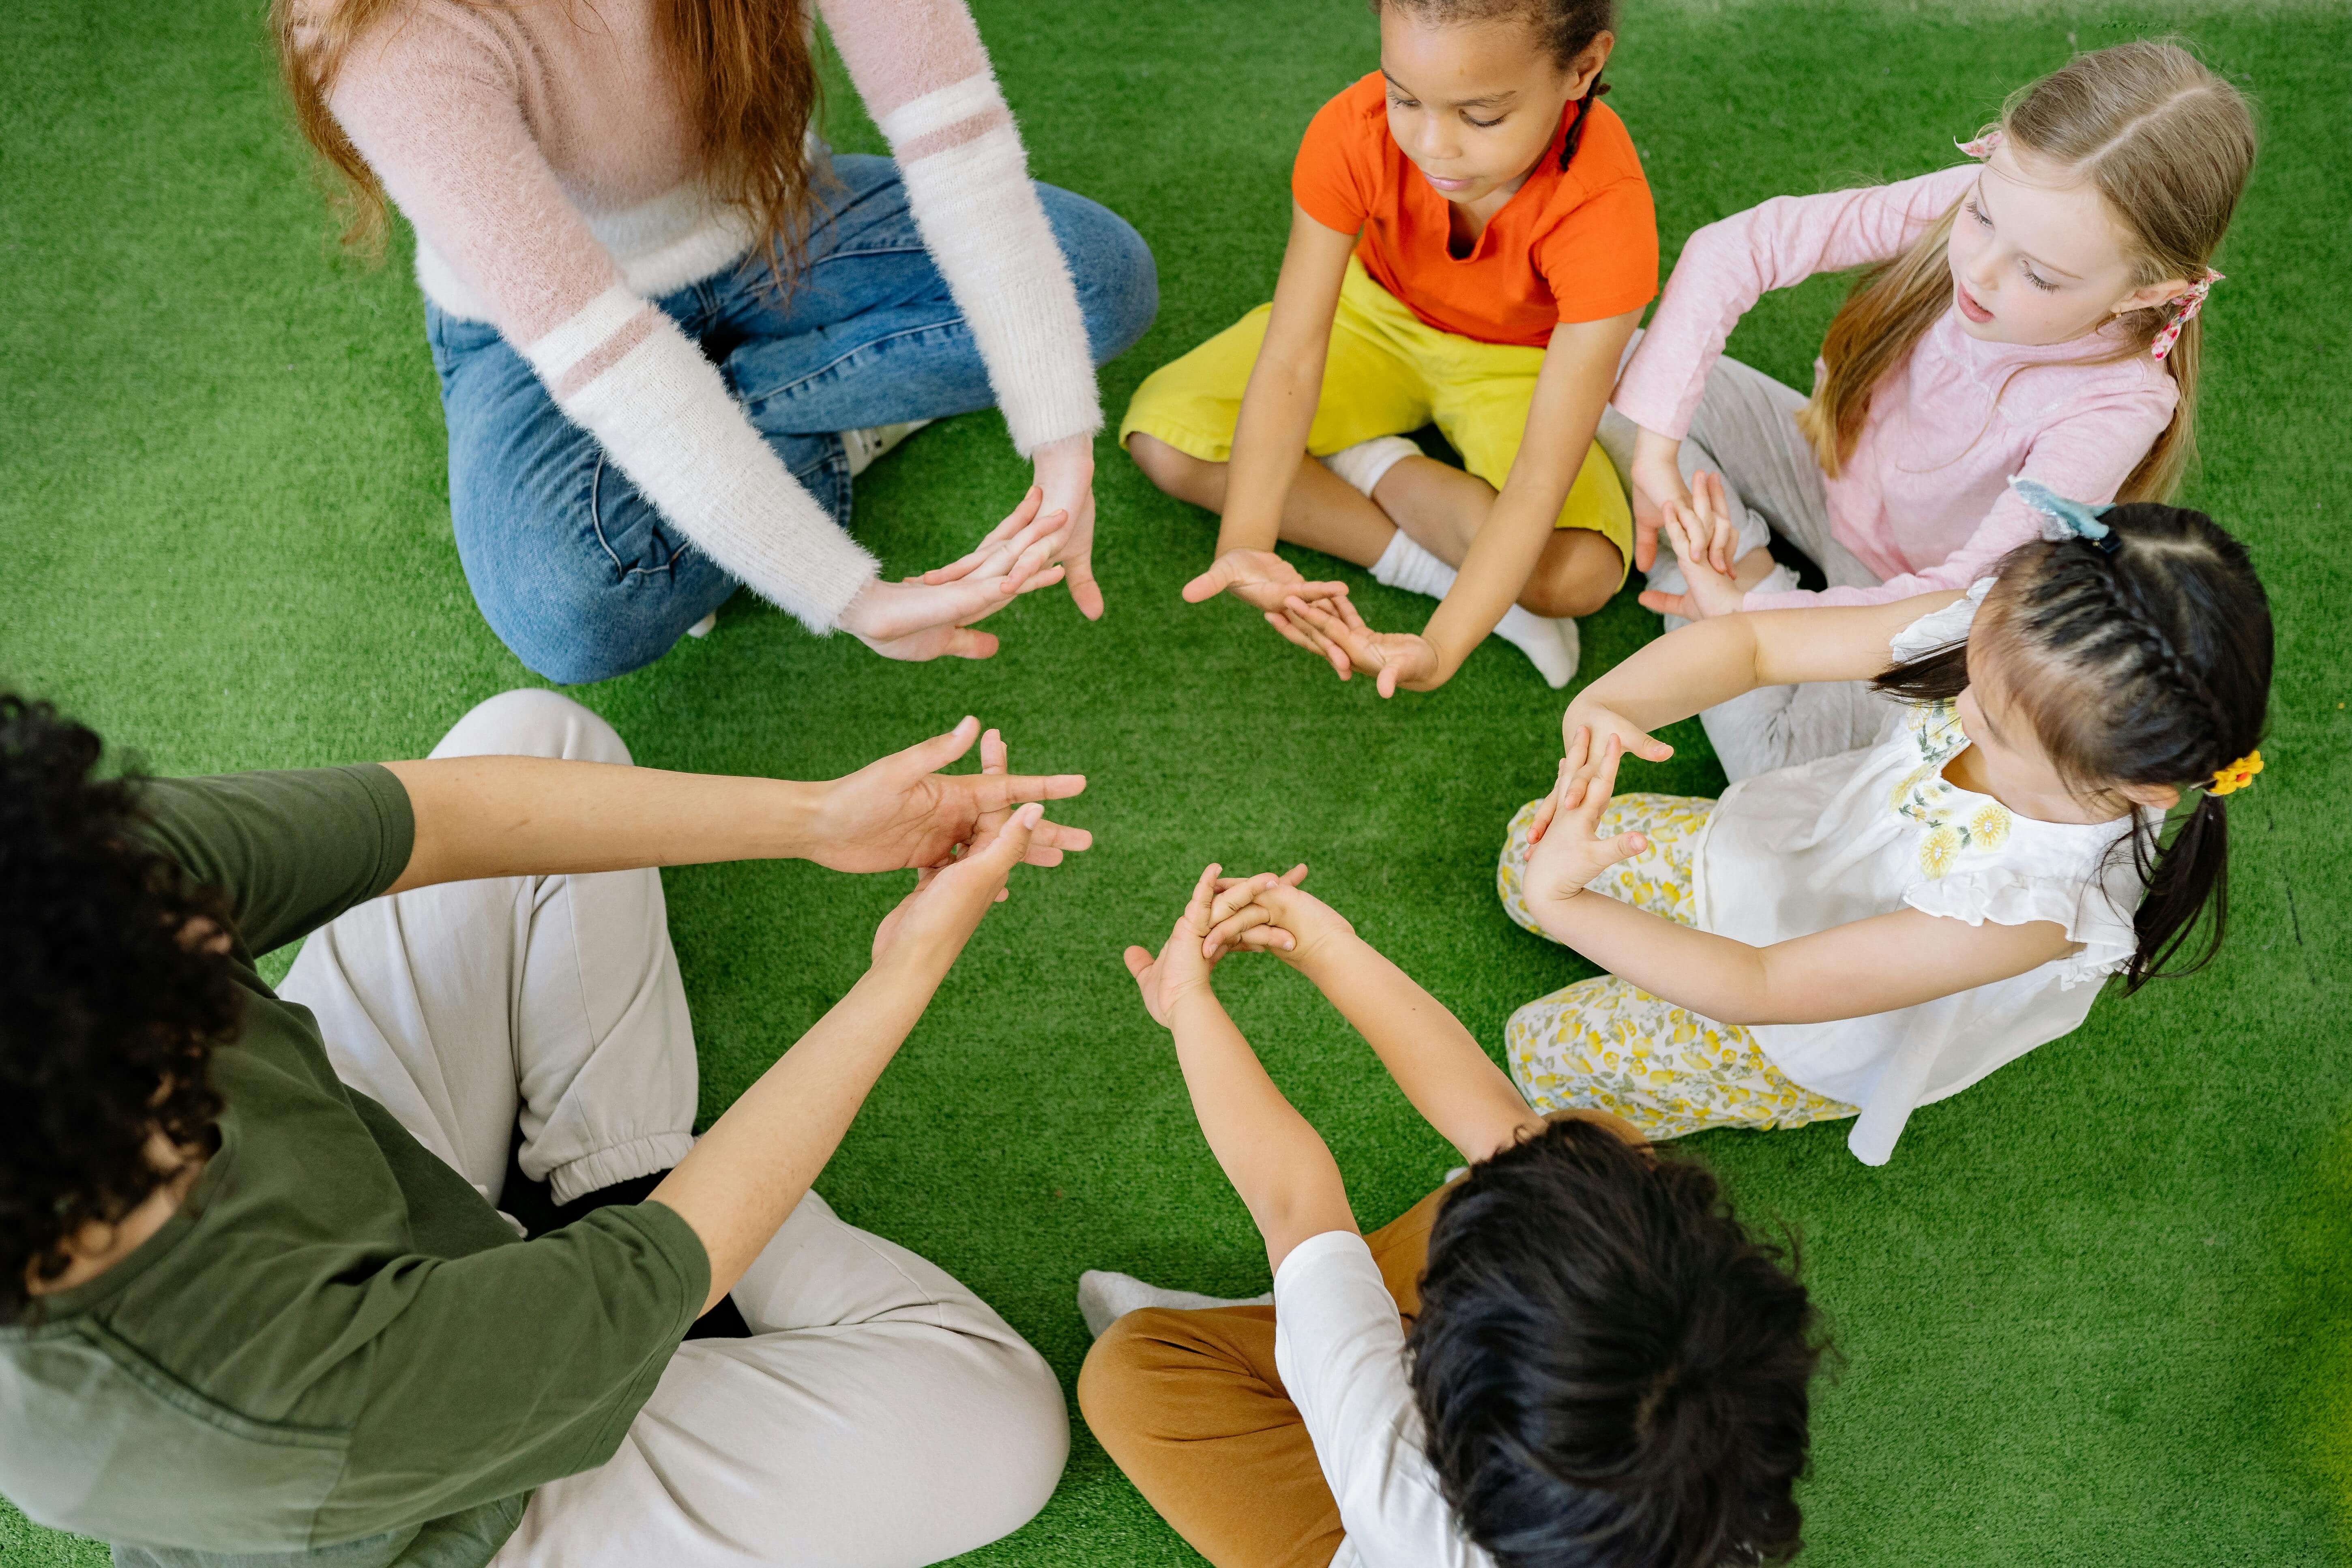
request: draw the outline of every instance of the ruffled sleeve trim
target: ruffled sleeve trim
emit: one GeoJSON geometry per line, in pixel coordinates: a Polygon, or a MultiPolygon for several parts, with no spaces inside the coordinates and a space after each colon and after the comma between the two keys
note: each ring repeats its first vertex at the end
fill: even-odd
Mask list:
{"type": "Polygon", "coordinates": [[[2098,880],[2028,877],[2011,871],[1989,869],[1973,872],[1961,871],[1914,884],[1904,892],[1904,903],[1928,915],[1962,920],[1973,927],[1984,924],[2021,925],[2043,921],[2059,924],[2079,950],[2053,963],[2063,989],[2098,982],[2126,966],[2137,947],[2137,934],[2128,911],[2117,910],[2098,880]]]}
{"type": "Polygon", "coordinates": [[[1988,576],[1978,579],[1960,599],[1916,620],[1890,637],[1889,650],[1894,664],[1906,664],[1966,640],[1975,616],[1995,578],[1988,576]]]}

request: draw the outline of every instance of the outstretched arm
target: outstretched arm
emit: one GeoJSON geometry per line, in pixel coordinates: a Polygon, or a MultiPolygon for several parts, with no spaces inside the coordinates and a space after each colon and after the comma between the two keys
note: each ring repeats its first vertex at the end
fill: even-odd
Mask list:
{"type": "Polygon", "coordinates": [[[1304,864],[1284,875],[1230,879],[1222,887],[1212,907],[1206,950],[1220,952],[1239,945],[1270,951],[1306,975],[1365,1038],[1417,1111],[1474,1164],[1542,1128],[1543,1121],[1455,1017],[1408,975],[1358,935],[1349,922],[1298,886],[1307,872],[1304,864]]]}
{"type": "Polygon", "coordinates": [[[1696,930],[1588,890],[1593,877],[1649,847],[1643,835],[1630,832],[1603,841],[1595,837],[1622,754],[1613,735],[1595,745],[1591,731],[1575,732],[1549,809],[1538,814],[1524,888],[1529,910],[1544,931],[1643,991],[1719,1022],[1730,1024],[1802,1024],[1853,1017],[1905,1007],[2026,973],[2073,950],[2063,928],[2053,921],[1980,925],[1906,909],[1762,947],[1696,930]]]}
{"type": "Polygon", "coordinates": [[[648,1197],[677,1211],[698,1234],[709,1256],[711,1278],[704,1311],[726,1295],[811,1187],[875,1084],[920,1016],[987,909],[999,897],[1013,866],[1028,854],[1043,807],[1025,805],[961,859],[935,876],[926,875],[877,933],[873,964],[854,988],[727,1110],[648,1197]]]}
{"type": "MultiPolygon", "coordinates": [[[[624,765],[511,756],[478,756],[386,763],[408,793],[416,829],[409,864],[389,891],[486,877],[561,874],[755,858],[807,858],[838,870],[868,871],[937,866],[982,828],[983,817],[1020,803],[1067,798],[1085,789],[1083,775],[1019,776],[1004,773],[1002,741],[966,717],[953,730],[829,784],[682,773],[624,765]],[[966,752],[976,737],[982,742],[983,772],[962,776],[938,773],[966,752]]],[[[1033,864],[1049,865],[1092,842],[1086,831],[1042,822],[1025,851],[1033,864]]]]}
{"type": "Polygon", "coordinates": [[[1197,1118],[1216,1160],[1252,1215],[1276,1270],[1299,1243],[1321,1232],[1357,1229],[1339,1170],[1322,1139],[1281,1093],[1214,994],[1204,944],[1218,866],[1205,868],[1182,915],[1157,958],[1139,946],[1127,949],[1125,960],[1154,1019],[1171,1029],[1197,1118]]]}

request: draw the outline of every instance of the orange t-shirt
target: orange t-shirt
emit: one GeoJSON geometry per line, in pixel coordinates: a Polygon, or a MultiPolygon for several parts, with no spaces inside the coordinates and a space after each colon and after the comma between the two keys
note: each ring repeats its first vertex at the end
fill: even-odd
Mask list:
{"type": "Polygon", "coordinates": [[[1570,167],[1559,168],[1559,153],[1575,104],[1569,105],[1542,160],[1486,226],[1467,258],[1449,254],[1450,205],[1419,173],[1388,132],[1385,79],[1377,69],[1331,99],[1309,123],[1295,162],[1294,199],[1311,218],[1342,233],[1361,233],[1356,253],[1371,277],[1432,327],[1486,342],[1543,346],[1558,324],[1606,319],[1645,305],[1656,295],[1659,258],[1653,199],[1634,148],[1622,121],[1603,102],[1592,105],[1570,167]]]}

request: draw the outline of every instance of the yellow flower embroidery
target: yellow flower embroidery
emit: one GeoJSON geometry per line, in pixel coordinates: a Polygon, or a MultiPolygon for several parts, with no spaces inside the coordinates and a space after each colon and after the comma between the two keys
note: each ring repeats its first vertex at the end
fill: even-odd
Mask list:
{"type": "Polygon", "coordinates": [[[1988,850],[1999,847],[2010,833],[2012,820],[2009,812],[1996,802],[1989,802],[1972,816],[1969,825],[1969,834],[1971,840],[1988,850]]]}
{"type": "Polygon", "coordinates": [[[1962,833],[1948,824],[1936,828],[1927,836],[1920,849],[1919,861],[1922,871],[1930,879],[1939,879],[1950,869],[1963,844],[1962,833]]]}

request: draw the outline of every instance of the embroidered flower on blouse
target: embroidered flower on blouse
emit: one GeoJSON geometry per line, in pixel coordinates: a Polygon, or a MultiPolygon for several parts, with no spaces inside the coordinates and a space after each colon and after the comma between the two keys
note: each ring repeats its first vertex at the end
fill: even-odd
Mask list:
{"type": "Polygon", "coordinates": [[[1965,843],[1962,830],[1949,825],[1936,827],[1929,833],[1920,847],[1919,863],[1923,873],[1931,879],[1939,879],[1950,869],[1965,843]]]}
{"type": "Polygon", "coordinates": [[[1952,703],[1943,701],[1916,710],[1909,724],[1924,761],[1902,779],[1890,793],[1891,809],[1927,829],[1919,852],[1920,870],[1931,879],[1947,875],[1963,851],[1969,848],[1995,849],[2007,839],[2014,822],[2010,813],[1997,802],[1986,801],[1963,816],[1967,805],[1963,793],[1942,777],[1942,767],[1968,742],[1952,703]]]}

